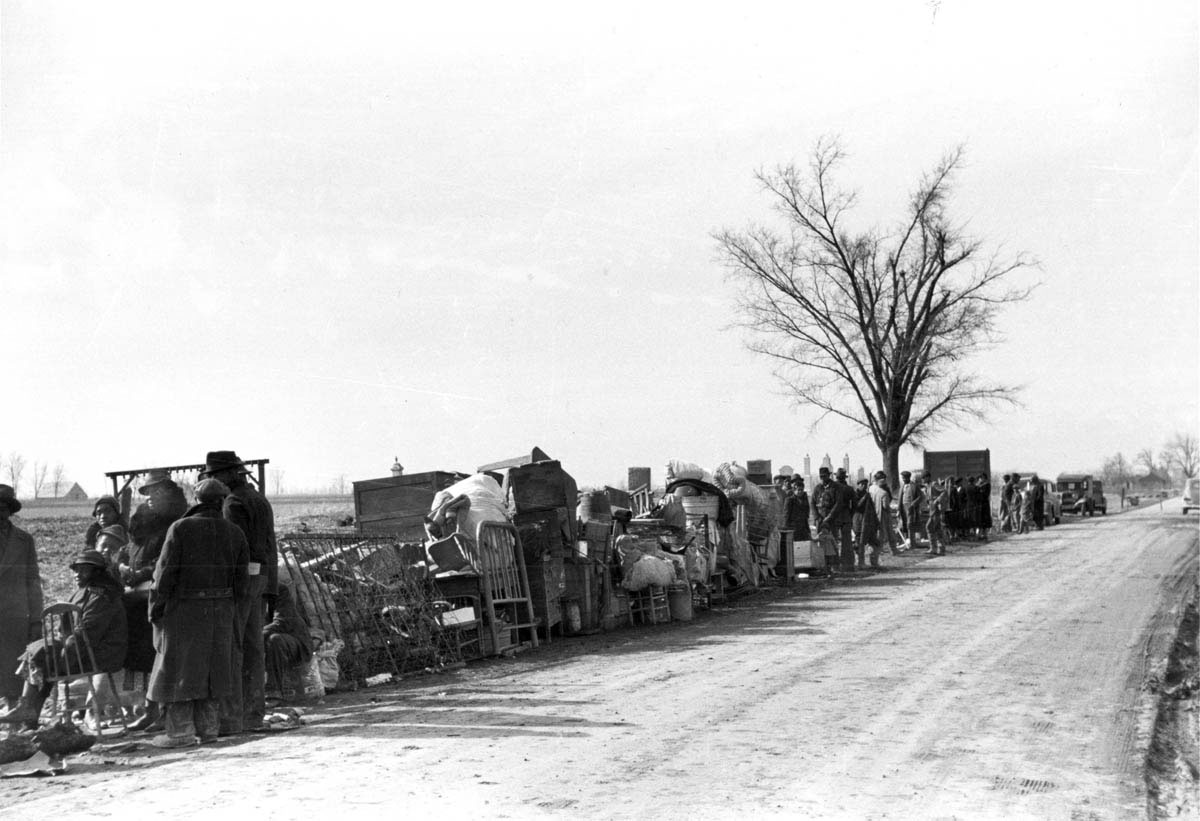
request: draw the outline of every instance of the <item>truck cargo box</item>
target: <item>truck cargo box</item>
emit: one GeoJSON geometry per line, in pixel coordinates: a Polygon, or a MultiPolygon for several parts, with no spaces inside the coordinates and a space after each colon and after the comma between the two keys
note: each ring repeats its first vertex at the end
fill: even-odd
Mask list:
{"type": "Polygon", "coordinates": [[[991,478],[990,450],[924,451],[923,471],[927,480],[937,480],[953,477],[965,477],[984,474],[991,478]]]}

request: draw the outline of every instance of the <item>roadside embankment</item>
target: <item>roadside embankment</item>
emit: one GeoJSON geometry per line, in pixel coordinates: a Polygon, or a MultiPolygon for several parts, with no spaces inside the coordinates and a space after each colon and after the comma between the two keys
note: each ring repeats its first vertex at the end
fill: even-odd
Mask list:
{"type": "Polygon", "coordinates": [[[1146,762],[1147,814],[1150,819],[1195,818],[1200,811],[1200,659],[1197,646],[1200,633],[1200,615],[1197,610],[1197,586],[1192,586],[1181,608],[1181,618],[1168,656],[1147,679],[1146,688],[1157,697],[1157,708],[1146,762]]]}

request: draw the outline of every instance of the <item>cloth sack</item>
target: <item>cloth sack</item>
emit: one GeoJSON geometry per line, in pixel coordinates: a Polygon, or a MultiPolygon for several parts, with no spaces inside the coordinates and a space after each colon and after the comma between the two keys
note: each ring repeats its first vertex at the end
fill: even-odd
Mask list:
{"type": "Polygon", "coordinates": [[[335,690],[338,686],[340,675],[340,666],[337,660],[338,655],[344,646],[344,642],[338,638],[328,641],[322,642],[313,653],[313,660],[317,667],[321,681],[325,691],[335,690]]]}

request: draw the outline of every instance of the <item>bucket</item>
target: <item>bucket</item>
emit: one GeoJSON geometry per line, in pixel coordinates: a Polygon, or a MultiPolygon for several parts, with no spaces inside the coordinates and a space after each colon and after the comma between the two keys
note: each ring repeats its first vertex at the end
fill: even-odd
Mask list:
{"type": "Polygon", "coordinates": [[[565,603],[565,617],[567,633],[576,634],[582,632],[582,616],[579,602],[574,600],[567,600],[565,603]]]}
{"type": "Polygon", "coordinates": [[[689,521],[697,520],[704,515],[708,515],[710,524],[715,526],[719,509],[719,497],[714,495],[702,495],[698,496],[685,496],[680,498],[686,515],[689,521]]]}
{"type": "Polygon", "coordinates": [[[692,592],[690,586],[674,585],[667,589],[668,602],[671,620],[688,621],[693,620],[692,592]]]}
{"type": "Polygon", "coordinates": [[[579,498],[577,511],[579,520],[585,523],[589,521],[612,522],[610,501],[604,491],[584,491],[579,494],[579,498]]]}

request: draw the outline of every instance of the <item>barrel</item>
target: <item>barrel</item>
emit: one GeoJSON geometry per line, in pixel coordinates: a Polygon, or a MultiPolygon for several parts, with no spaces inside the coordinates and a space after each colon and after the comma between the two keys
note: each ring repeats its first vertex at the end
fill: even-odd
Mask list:
{"type": "Polygon", "coordinates": [[[607,523],[612,521],[610,501],[603,490],[597,491],[584,491],[579,494],[578,517],[581,522],[595,521],[607,523]]]}
{"type": "Polygon", "coordinates": [[[667,593],[670,616],[672,620],[683,621],[691,621],[693,617],[692,592],[689,585],[673,585],[667,589],[667,593]]]}

